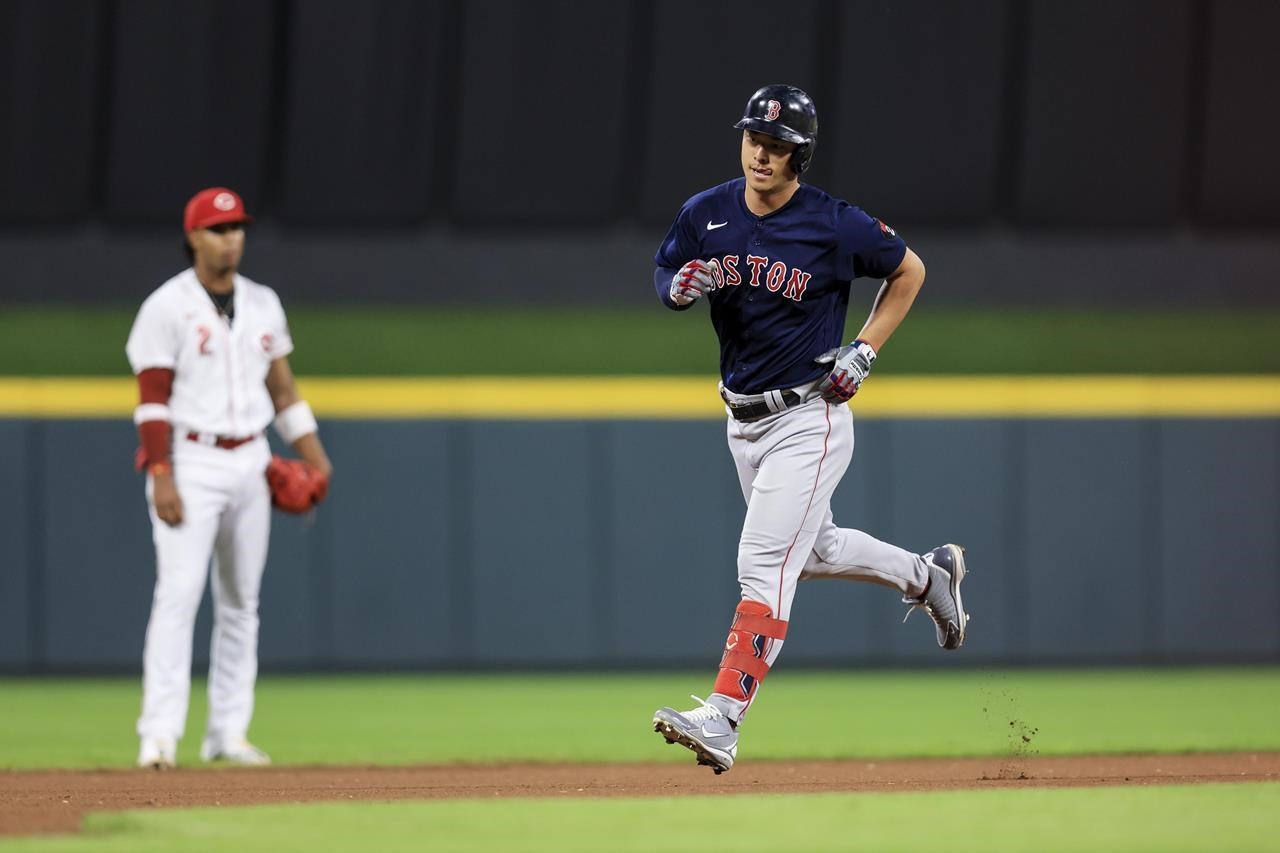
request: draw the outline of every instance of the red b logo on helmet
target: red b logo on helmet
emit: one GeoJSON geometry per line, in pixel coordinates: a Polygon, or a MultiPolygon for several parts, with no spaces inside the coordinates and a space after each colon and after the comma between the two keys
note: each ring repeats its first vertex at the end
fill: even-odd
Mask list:
{"type": "Polygon", "coordinates": [[[776,120],[780,116],[781,105],[779,101],[775,100],[769,100],[767,103],[767,111],[765,116],[765,120],[772,121],[776,120]]]}

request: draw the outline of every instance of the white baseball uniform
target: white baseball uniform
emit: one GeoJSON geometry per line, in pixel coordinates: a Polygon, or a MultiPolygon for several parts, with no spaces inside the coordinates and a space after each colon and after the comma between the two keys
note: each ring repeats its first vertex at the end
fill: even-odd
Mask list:
{"type": "MultiPolygon", "coordinates": [[[[265,381],[272,361],[288,355],[294,349],[281,303],[273,290],[236,274],[231,321],[224,316],[190,268],[161,285],[142,304],[127,341],[126,350],[134,374],[155,367],[174,371],[168,414],[172,426],[174,480],[183,505],[183,522],[173,527],[158,518],[152,499],[153,481],[148,477],[147,491],[156,555],[156,583],[144,649],[143,704],[136,730],[141,738],[182,738],[189,700],[194,622],[212,560],[214,617],[209,674],[209,714],[205,744],[227,743],[246,735],[252,714],[257,665],[259,591],[268,549],[271,503],[264,472],[271,456],[264,432],[276,414],[265,381]]],[[[143,404],[134,419],[149,420],[156,412],[143,404]]]]}

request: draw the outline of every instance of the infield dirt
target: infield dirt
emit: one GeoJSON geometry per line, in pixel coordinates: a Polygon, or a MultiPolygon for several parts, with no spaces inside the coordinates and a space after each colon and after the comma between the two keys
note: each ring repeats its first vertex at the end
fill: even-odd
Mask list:
{"type": "Polygon", "coordinates": [[[531,764],[394,767],[337,767],[205,768],[172,770],[14,771],[0,773],[0,835],[76,832],[87,812],[183,807],[342,801],[515,797],[634,797],[714,794],[920,791],[993,788],[1080,787],[1262,781],[1280,781],[1280,752],[1072,757],[1020,757],[933,760],[747,761],[722,776],[690,764],[531,764]]]}

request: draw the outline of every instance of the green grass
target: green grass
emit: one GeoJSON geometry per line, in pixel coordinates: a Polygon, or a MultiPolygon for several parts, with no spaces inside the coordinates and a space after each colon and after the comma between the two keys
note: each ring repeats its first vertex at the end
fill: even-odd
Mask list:
{"type": "MultiPolygon", "coordinates": [[[[610,375],[614,374],[715,375],[718,349],[704,308],[677,315],[656,304],[650,307],[618,309],[537,308],[443,309],[291,308],[291,324],[298,348],[291,361],[300,375],[610,375]]],[[[1221,310],[1110,309],[1105,311],[1008,309],[921,309],[915,310],[893,339],[876,371],[883,374],[1204,373],[1280,373],[1280,308],[1221,310]]],[[[0,375],[128,375],[123,349],[136,307],[106,309],[0,306],[0,375]]],[[[865,317],[862,306],[851,312],[846,331],[852,337],[865,317]]]]}
{"type": "MultiPolygon", "coordinates": [[[[1251,669],[863,672],[813,673],[780,671],[771,676],[743,729],[740,759],[786,758],[1003,755],[1024,750],[1041,754],[1212,751],[1280,749],[1280,728],[1274,725],[1274,709],[1280,706],[1280,668],[1251,669]]],[[[403,764],[457,761],[687,761],[648,729],[650,714],[658,705],[688,706],[688,693],[707,694],[711,672],[676,674],[267,677],[260,681],[252,737],[282,764],[403,764]],[[547,732],[563,728],[565,717],[589,721],[570,738],[548,737],[547,732]]],[[[133,725],[138,710],[139,686],[135,679],[83,680],[9,679],[0,684],[0,767],[130,767],[136,753],[133,725]]],[[[194,766],[205,714],[203,685],[196,685],[187,737],[180,746],[179,762],[194,766]]]]}
{"type": "MultiPolygon", "coordinates": [[[[1280,821],[1280,784],[1051,790],[988,790],[929,793],[684,797],[676,799],[514,799],[210,808],[91,814],[82,835],[0,840],[0,853],[23,851],[255,851],[325,853],[352,850],[506,853],[510,851],[769,851],[844,850],[888,851],[1106,851],[1275,850],[1280,821]]],[[[1230,669],[984,670],[895,672],[785,672],[773,673],[745,726],[739,758],[935,756],[1280,749],[1273,710],[1280,705],[1280,667],[1230,669]]],[[[443,675],[266,677],[260,682],[253,735],[282,764],[391,764],[473,760],[685,761],[688,753],[666,747],[647,727],[652,708],[707,689],[710,673],[669,674],[443,675]],[[573,739],[547,736],[567,721],[575,726],[573,739]]],[[[0,762],[6,767],[124,767],[134,760],[133,722],[139,702],[137,679],[0,679],[0,762]]],[[[205,701],[202,686],[196,690],[180,762],[194,766],[205,701]]]]}
{"type": "Polygon", "coordinates": [[[99,851],[184,853],[226,850],[322,853],[339,850],[569,853],[733,850],[737,853],[819,851],[980,851],[986,853],[1005,851],[1222,851],[1275,850],[1280,806],[1280,784],[1216,785],[1176,787],[966,791],[919,794],[836,794],[593,800],[521,800],[279,806],[169,810],[91,816],[82,836],[0,841],[0,851],[99,851]]]}

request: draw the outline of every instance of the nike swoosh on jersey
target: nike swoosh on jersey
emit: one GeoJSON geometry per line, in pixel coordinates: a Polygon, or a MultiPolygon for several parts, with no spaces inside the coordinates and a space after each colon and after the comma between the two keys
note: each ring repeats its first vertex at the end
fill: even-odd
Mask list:
{"type": "Polygon", "coordinates": [[[708,231],[717,229],[725,226],[729,223],[727,221],[720,223],[714,223],[709,220],[708,222],[707,229],[708,231]]]}

